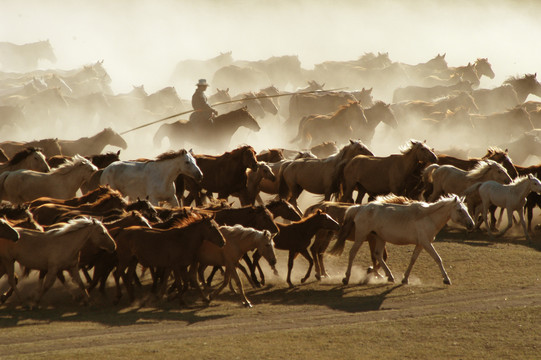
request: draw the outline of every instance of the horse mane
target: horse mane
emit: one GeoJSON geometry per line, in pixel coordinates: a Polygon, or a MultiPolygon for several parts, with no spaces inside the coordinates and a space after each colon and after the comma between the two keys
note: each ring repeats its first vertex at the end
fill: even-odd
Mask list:
{"type": "Polygon", "coordinates": [[[486,159],[488,160],[483,160],[477,163],[475,167],[472,170],[468,171],[466,176],[471,179],[479,179],[483,177],[486,173],[490,171],[493,166],[498,167],[502,170],[506,172],[507,172],[503,166],[496,162],[492,160],[486,159]]]}
{"type": "Polygon", "coordinates": [[[187,150],[183,149],[180,150],[175,152],[176,151],[169,151],[161,154],[157,156],[155,161],[159,161],[168,160],[176,158],[180,156],[183,156],[187,154],[187,150]]]}
{"type": "Polygon", "coordinates": [[[82,216],[84,217],[79,217],[75,219],[71,219],[64,223],[59,223],[57,227],[54,228],[47,231],[46,232],[47,235],[54,235],[58,236],[67,234],[81,229],[95,222],[99,222],[101,224],[98,220],[82,216]]]}
{"type": "Polygon", "coordinates": [[[33,153],[35,152],[42,151],[41,148],[33,147],[26,147],[26,148],[16,153],[8,162],[9,165],[15,165],[21,162],[33,153]]]}
{"type": "Polygon", "coordinates": [[[239,224],[237,224],[232,226],[224,225],[219,227],[220,231],[225,230],[225,232],[228,232],[228,235],[237,237],[241,240],[246,239],[244,238],[255,236],[253,235],[259,236],[264,232],[250,227],[245,227],[239,224]]]}
{"type": "Polygon", "coordinates": [[[519,176],[514,179],[513,179],[509,185],[515,185],[524,181],[528,180],[529,176],[527,175],[521,175],[523,176],[519,176]]]}
{"type": "Polygon", "coordinates": [[[512,84],[515,82],[522,81],[531,78],[535,79],[536,78],[536,74],[525,74],[521,77],[518,75],[508,77],[503,83],[504,84],[514,85],[512,84]]]}
{"type": "Polygon", "coordinates": [[[399,148],[400,152],[404,155],[408,154],[415,148],[419,146],[425,146],[424,143],[421,142],[417,140],[411,139],[410,139],[407,144],[399,148]]]}
{"type": "Polygon", "coordinates": [[[58,174],[64,174],[68,173],[75,167],[81,164],[87,164],[97,169],[89,160],[77,154],[70,160],[68,158],[66,162],[55,169],[51,170],[50,174],[51,173],[58,174]]]}
{"type": "Polygon", "coordinates": [[[123,196],[119,193],[114,193],[110,192],[112,193],[107,193],[104,195],[97,198],[93,203],[89,204],[90,206],[95,207],[101,205],[106,202],[114,198],[119,199],[122,201],[123,201],[123,196]]]}
{"type": "Polygon", "coordinates": [[[378,203],[395,204],[409,204],[413,203],[418,202],[418,201],[408,198],[404,196],[400,196],[393,194],[389,194],[387,195],[377,196],[375,200],[374,201],[378,203]]]}

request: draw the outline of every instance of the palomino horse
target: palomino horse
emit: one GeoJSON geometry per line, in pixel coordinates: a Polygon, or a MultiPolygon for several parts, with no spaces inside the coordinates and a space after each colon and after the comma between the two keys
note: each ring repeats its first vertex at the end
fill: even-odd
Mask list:
{"type": "Polygon", "coordinates": [[[0,148],[4,151],[8,158],[12,158],[16,153],[28,147],[32,147],[39,148],[44,155],[48,158],[57,155],[62,155],[61,149],[57,139],[48,138],[48,139],[37,140],[28,142],[20,142],[8,141],[0,143],[0,148]]]}
{"type": "Polygon", "coordinates": [[[352,194],[355,189],[358,191],[357,202],[361,202],[363,197],[367,193],[371,196],[384,195],[391,193],[398,195],[404,195],[408,187],[407,181],[410,176],[415,173],[420,163],[433,163],[437,161],[436,155],[430,150],[426,144],[415,140],[410,140],[407,146],[401,150],[401,154],[396,154],[385,157],[380,157],[360,155],[353,158],[341,169],[339,169],[342,181],[343,191],[340,201],[345,202],[353,202],[352,194]]]}
{"type": "MultiPolygon", "coordinates": [[[[524,208],[528,194],[531,192],[541,193],[541,182],[531,174],[517,178],[509,184],[503,185],[495,181],[487,181],[473,185],[468,191],[477,191],[482,201],[482,214],[485,224],[488,224],[487,219],[487,213],[490,206],[493,205],[507,209],[508,221],[507,227],[499,232],[496,236],[501,236],[511,228],[513,223],[513,212],[517,212],[527,240],[531,241],[526,225],[524,217],[524,208]]],[[[488,232],[491,239],[493,238],[491,227],[487,225],[488,232]]],[[[474,214],[474,218],[477,218],[479,211],[477,207],[474,214]]]]}
{"type": "Polygon", "coordinates": [[[38,149],[33,147],[29,147],[22,150],[17,153],[8,161],[4,163],[0,163],[0,173],[7,171],[13,171],[23,169],[32,170],[40,172],[49,172],[50,168],[43,153],[38,149]]]}
{"type": "Polygon", "coordinates": [[[170,147],[175,148],[183,147],[186,142],[214,149],[221,150],[227,147],[233,135],[239,127],[245,127],[256,132],[260,130],[260,126],[254,118],[248,111],[246,107],[241,108],[218,116],[214,118],[211,124],[197,124],[187,121],[178,121],[174,123],[161,125],[154,136],[154,146],[160,147],[163,137],[169,137],[170,147]]]}
{"type": "Polygon", "coordinates": [[[22,299],[16,285],[16,281],[14,273],[14,262],[16,261],[26,268],[47,272],[38,294],[37,303],[39,303],[43,295],[54,283],[58,273],[63,270],[68,271],[74,282],[78,284],[85,301],[88,301],[88,294],[79,275],[79,253],[86,244],[90,242],[96,246],[109,252],[115,251],[116,246],[115,242],[111,237],[106,229],[100,221],[87,218],[80,218],[63,224],[55,228],[45,232],[23,229],[19,229],[20,239],[16,242],[0,238],[0,257],[6,271],[10,285],[21,301],[22,299]]]}
{"type": "Polygon", "coordinates": [[[203,180],[196,179],[198,182],[182,176],[175,179],[175,185],[177,189],[177,197],[182,196],[184,189],[183,181],[189,193],[186,199],[186,205],[190,204],[194,199],[199,207],[202,203],[202,197],[201,193],[202,189],[206,189],[208,195],[214,193],[218,193],[218,197],[225,200],[229,195],[245,191],[247,179],[246,170],[250,169],[254,171],[257,170],[258,164],[255,151],[250,145],[245,145],[218,156],[206,155],[195,155],[195,160],[197,165],[204,174],[203,180]]]}
{"type": "Polygon", "coordinates": [[[0,199],[8,200],[14,204],[18,204],[36,199],[45,196],[61,199],[68,199],[74,197],[77,191],[81,186],[91,175],[97,168],[86,159],[76,154],[73,160],[59,167],[48,173],[37,172],[30,170],[21,170],[4,172],[0,176],[0,199]]]}
{"type": "MultiPolygon", "coordinates": [[[[346,221],[353,221],[355,226],[355,241],[349,253],[349,260],[343,283],[348,284],[354,259],[363,242],[370,236],[376,237],[375,256],[384,269],[389,281],[394,282],[394,278],[383,258],[383,250],[387,241],[397,245],[415,245],[411,260],[403,278],[402,283],[407,285],[410,272],[421,250],[425,249],[437,263],[444,279],[444,284],[450,284],[451,282],[444,268],[440,257],[432,245],[436,235],[450,219],[472,230],[474,226],[473,220],[469,215],[463,202],[456,195],[448,198],[442,198],[435,203],[415,202],[403,204],[386,203],[375,201],[365,205],[352,206],[346,213],[346,221]]],[[[337,241],[331,250],[332,254],[341,254],[345,244],[347,233],[342,231],[337,241]]]]}
{"type": "Polygon", "coordinates": [[[297,199],[303,190],[316,194],[324,194],[325,200],[330,200],[331,194],[336,193],[338,189],[338,176],[337,169],[339,169],[341,164],[346,163],[358,155],[373,155],[362,142],[350,140],[349,144],[343,147],[339,153],[324,159],[299,159],[292,162],[286,167],[282,169],[279,175],[279,194],[281,198],[284,198],[297,207],[297,199]]]}
{"type": "Polygon", "coordinates": [[[353,129],[358,129],[367,126],[367,120],[364,112],[359,102],[350,102],[349,104],[340,106],[332,115],[309,115],[302,118],[298,127],[298,134],[291,142],[301,141],[302,147],[315,145],[328,140],[336,141],[342,143],[343,141],[354,137],[353,129]]]}
{"type": "MultiPolygon", "coordinates": [[[[238,275],[236,268],[240,259],[245,255],[247,251],[256,250],[266,259],[273,270],[277,273],[275,268],[276,260],[273,238],[276,234],[271,234],[268,230],[261,231],[237,225],[235,226],[220,226],[220,231],[226,240],[226,244],[221,248],[208,241],[204,241],[198,252],[199,270],[199,278],[204,281],[204,270],[209,265],[226,267],[223,283],[210,296],[211,299],[216,297],[230,282],[231,278],[236,282],[241,298],[242,304],[248,307],[252,306],[250,302],[246,297],[243,285],[238,275]]],[[[248,277],[248,273],[244,274],[248,277]]]]}
{"type": "Polygon", "coordinates": [[[76,154],[83,156],[89,156],[101,153],[106,146],[109,145],[117,146],[123,149],[127,149],[127,143],[120,135],[110,128],[106,128],[93,136],[80,138],[77,140],[58,140],[62,151],[62,154],[66,156],[73,156],[76,154]]]}
{"type": "Polygon", "coordinates": [[[424,183],[433,183],[433,191],[427,199],[430,202],[434,202],[442,195],[453,193],[461,196],[467,188],[477,182],[492,180],[507,184],[511,182],[511,179],[504,167],[498,163],[492,160],[485,160],[477,164],[472,170],[466,171],[455,167],[451,165],[443,165],[433,164],[427,167],[423,174],[424,183]]]}
{"type": "Polygon", "coordinates": [[[159,201],[167,201],[173,206],[179,206],[178,200],[175,194],[175,178],[182,173],[199,181],[203,178],[203,174],[197,165],[192,154],[184,149],[176,152],[167,152],[158,156],[156,160],[142,161],[120,161],[114,162],[104,169],[99,182],[104,185],[108,184],[111,188],[119,190],[123,194],[132,200],[149,197],[149,201],[155,206],[159,205],[159,201]]]}
{"type": "MultiPolygon", "coordinates": [[[[115,271],[115,279],[122,277],[131,301],[135,300],[132,282],[138,262],[144,266],[165,269],[164,279],[168,278],[170,272],[174,272],[176,289],[181,289],[179,299],[182,305],[182,295],[188,288],[190,284],[196,288],[204,301],[209,301],[202,291],[197,280],[197,252],[205,239],[222,248],[225,244],[225,240],[218,228],[217,224],[211,217],[203,216],[189,217],[170,229],[151,229],[144,227],[132,227],[121,230],[115,237],[117,244],[118,265],[115,271]],[[191,266],[189,275],[187,267],[191,266]]],[[[115,303],[119,301],[122,295],[119,282],[117,280],[117,293],[115,303]]],[[[165,291],[166,282],[164,280],[161,294],[165,291]]]]}

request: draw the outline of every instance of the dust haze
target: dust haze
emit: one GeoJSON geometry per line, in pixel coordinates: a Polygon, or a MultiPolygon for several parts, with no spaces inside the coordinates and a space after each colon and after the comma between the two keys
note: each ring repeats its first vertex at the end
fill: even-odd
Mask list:
{"type": "MultiPolygon", "coordinates": [[[[496,75],[494,79],[482,78],[480,87],[488,88],[500,85],[508,76],[539,72],[541,51],[536,41],[541,33],[541,24],[537,16],[541,6],[533,1],[459,1],[448,3],[424,1],[312,1],[296,0],[264,2],[242,1],[111,1],[99,0],[90,2],[32,1],[1,1],[0,18],[1,40],[20,44],[49,39],[59,60],[54,64],[44,61],[39,64],[42,69],[75,69],[101,60],[112,80],[111,87],[115,93],[130,92],[133,86],[143,85],[149,94],[167,86],[174,86],[182,99],[189,100],[201,74],[195,73],[180,86],[170,80],[177,62],[187,59],[205,60],[230,51],[234,60],[263,60],[272,56],[297,55],[303,69],[312,69],[315,64],[330,60],[353,60],[368,52],[388,52],[391,60],[411,64],[424,63],[438,54],[445,54],[449,66],[464,65],[481,57],[488,58],[496,75]]],[[[102,125],[85,123],[78,126],[56,126],[53,131],[37,124],[34,130],[15,133],[3,132],[2,140],[28,140],[45,136],[72,139],[97,133],[102,125]]],[[[271,126],[268,121],[260,132],[240,131],[232,138],[231,147],[247,142],[258,151],[268,147],[294,147],[278,126],[271,126]]],[[[152,147],[150,138],[156,130],[154,126],[125,135],[130,147],[121,155],[124,159],[153,156],[161,151],[152,147]]],[[[373,153],[383,156],[396,152],[407,138],[419,138],[426,134],[416,134],[415,129],[399,137],[387,137],[379,127],[372,145],[373,153]]],[[[431,146],[440,149],[450,146],[444,137],[428,139],[431,146]]],[[[136,123],[110,124],[117,132],[123,132],[136,123]]],[[[295,90],[291,84],[282,90],[295,90]]],[[[391,98],[379,98],[375,99],[390,102],[391,98]]],[[[208,95],[215,91],[211,84],[208,95]]]]}

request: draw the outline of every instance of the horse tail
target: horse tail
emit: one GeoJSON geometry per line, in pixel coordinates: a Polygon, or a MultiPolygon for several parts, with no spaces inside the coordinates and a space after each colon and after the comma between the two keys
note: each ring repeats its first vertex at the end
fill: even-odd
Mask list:
{"type": "Polygon", "coordinates": [[[3,199],[4,187],[4,183],[10,172],[8,171],[1,173],[0,176],[0,200],[3,199]]]}
{"type": "Polygon", "coordinates": [[[300,121],[298,127],[298,131],[296,136],[291,141],[290,139],[290,143],[294,143],[300,141],[303,135],[303,129],[305,124],[310,116],[304,116],[300,121]]]}
{"type": "Polygon", "coordinates": [[[340,161],[335,168],[332,177],[332,182],[331,184],[332,194],[337,201],[341,198],[342,194],[342,189],[341,185],[343,184],[344,180],[344,169],[350,159],[345,159],[341,161],[340,161]]]}
{"type": "Polygon", "coordinates": [[[341,255],[345,246],[345,242],[350,236],[352,232],[355,228],[355,224],[354,220],[357,213],[358,206],[351,206],[346,212],[343,223],[341,225],[338,235],[338,239],[331,250],[330,248],[329,253],[332,255],[341,255]]]}
{"type": "Polygon", "coordinates": [[[155,134],[153,138],[153,142],[155,147],[159,148],[161,147],[161,143],[164,137],[168,136],[168,124],[162,124],[158,129],[155,134]]]}
{"type": "Polygon", "coordinates": [[[279,173],[277,177],[279,184],[278,194],[281,199],[288,199],[290,194],[290,190],[284,178],[284,171],[287,166],[282,166],[279,171],[279,173]]]}

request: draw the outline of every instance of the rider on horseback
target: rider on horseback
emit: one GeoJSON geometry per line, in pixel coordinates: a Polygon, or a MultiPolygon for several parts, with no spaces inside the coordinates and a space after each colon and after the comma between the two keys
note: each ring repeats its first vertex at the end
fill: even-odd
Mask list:
{"type": "Polygon", "coordinates": [[[219,113],[209,105],[207,99],[206,95],[204,93],[208,86],[206,79],[199,79],[197,84],[197,88],[192,97],[192,106],[195,111],[190,115],[190,122],[202,124],[212,124],[214,116],[219,113]]]}

